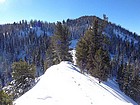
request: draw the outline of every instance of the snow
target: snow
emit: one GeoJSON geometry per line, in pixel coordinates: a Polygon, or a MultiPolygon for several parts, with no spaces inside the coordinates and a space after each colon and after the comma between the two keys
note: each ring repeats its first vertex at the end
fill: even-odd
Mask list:
{"type": "Polygon", "coordinates": [[[120,30],[115,29],[114,28],[113,33],[117,35],[121,38],[122,38],[122,40],[127,40],[131,43],[133,40],[135,45],[137,42],[138,44],[138,42],[135,38],[128,35],[120,31],[120,30]],[[127,38],[126,37],[127,35],[127,38]],[[126,39],[125,39],[125,38],[126,38],[126,39]]]}
{"type": "Polygon", "coordinates": [[[97,79],[88,75],[85,75],[81,74],[79,69],[71,63],[69,62],[64,61],[59,64],[51,67],[50,67],[42,77],[41,75],[39,82],[30,90],[22,96],[16,100],[15,100],[14,104],[17,105],[93,105],[137,105],[135,102],[128,97],[123,94],[118,88],[115,82],[114,82],[110,80],[108,82],[102,83],[99,84],[97,79]]]}
{"type": "Polygon", "coordinates": [[[77,46],[78,39],[73,39],[75,40],[71,40],[71,43],[70,48],[76,48],[76,44],[77,46]]]}
{"type": "Polygon", "coordinates": [[[71,55],[72,55],[73,63],[75,66],[76,64],[76,50],[74,49],[70,51],[71,55]]]}

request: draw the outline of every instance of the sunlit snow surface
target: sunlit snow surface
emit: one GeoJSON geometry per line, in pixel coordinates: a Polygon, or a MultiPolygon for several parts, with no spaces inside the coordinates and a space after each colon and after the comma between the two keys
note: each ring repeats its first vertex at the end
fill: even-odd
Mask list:
{"type": "Polygon", "coordinates": [[[45,74],[41,77],[39,82],[29,91],[15,101],[15,105],[137,105],[136,103],[122,93],[118,88],[117,84],[114,82],[110,80],[108,82],[102,83],[99,84],[97,79],[94,78],[88,75],[84,75],[79,72],[79,69],[72,64],[68,62],[61,62],[60,64],[52,66],[52,67],[47,70],[45,74]]]}

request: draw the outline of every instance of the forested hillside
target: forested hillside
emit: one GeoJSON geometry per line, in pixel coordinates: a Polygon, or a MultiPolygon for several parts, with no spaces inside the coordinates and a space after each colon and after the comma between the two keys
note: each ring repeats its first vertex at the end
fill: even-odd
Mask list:
{"type": "MultiPolygon", "coordinates": [[[[121,90],[125,92],[128,96],[132,97],[135,101],[140,102],[140,89],[139,91],[140,85],[140,53],[139,55],[140,49],[140,36],[120,26],[113,23],[107,21],[106,25],[100,29],[100,25],[105,21],[95,16],[85,16],[75,19],[67,19],[66,21],[54,23],[50,23],[36,20],[27,21],[23,20],[19,22],[15,22],[12,24],[8,24],[0,25],[0,81],[1,87],[8,85],[14,78],[12,77],[13,73],[13,69],[12,69],[14,62],[19,62],[26,61],[29,67],[31,64],[35,66],[35,77],[39,77],[44,73],[46,69],[54,64],[57,64],[65,60],[71,60],[70,54],[61,50],[65,50],[68,52],[71,40],[78,41],[82,38],[87,34],[87,30],[92,32],[92,29],[95,25],[94,20],[96,19],[98,20],[97,27],[96,25],[97,30],[103,34],[105,39],[106,39],[108,44],[103,46],[105,47],[102,50],[97,48],[99,52],[95,53],[99,63],[100,61],[97,55],[102,55],[103,51],[107,51],[108,55],[107,54],[109,61],[108,76],[105,80],[109,78],[115,79],[119,85],[121,90]],[[66,55],[66,57],[61,55],[66,55]]],[[[82,68],[87,72],[89,68],[82,68]]],[[[100,43],[103,40],[97,39],[100,43]]],[[[87,50],[92,51],[93,50],[87,50]]]]}

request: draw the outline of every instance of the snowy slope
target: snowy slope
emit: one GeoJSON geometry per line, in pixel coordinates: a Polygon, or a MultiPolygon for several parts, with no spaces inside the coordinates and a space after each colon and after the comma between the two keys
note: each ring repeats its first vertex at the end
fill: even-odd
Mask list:
{"type": "Polygon", "coordinates": [[[47,70],[45,74],[41,77],[39,82],[37,83],[35,87],[34,87],[29,91],[15,101],[15,105],[93,105],[137,105],[136,103],[126,96],[120,91],[115,83],[111,81],[107,81],[109,82],[99,84],[97,80],[94,78],[87,75],[84,75],[79,72],[79,69],[72,64],[68,62],[61,62],[60,64],[52,66],[52,67],[47,70]]]}

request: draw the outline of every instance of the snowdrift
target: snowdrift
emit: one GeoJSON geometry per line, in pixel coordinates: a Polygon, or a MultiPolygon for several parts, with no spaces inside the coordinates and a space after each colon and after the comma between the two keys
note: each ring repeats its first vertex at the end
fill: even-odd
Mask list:
{"type": "Polygon", "coordinates": [[[84,75],[80,73],[78,68],[69,62],[61,62],[60,64],[50,67],[46,72],[40,79],[38,83],[30,90],[14,102],[15,105],[137,105],[136,103],[119,90],[117,85],[112,81],[111,80],[107,82],[99,84],[97,80],[94,78],[88,75],[84,75]]]}

